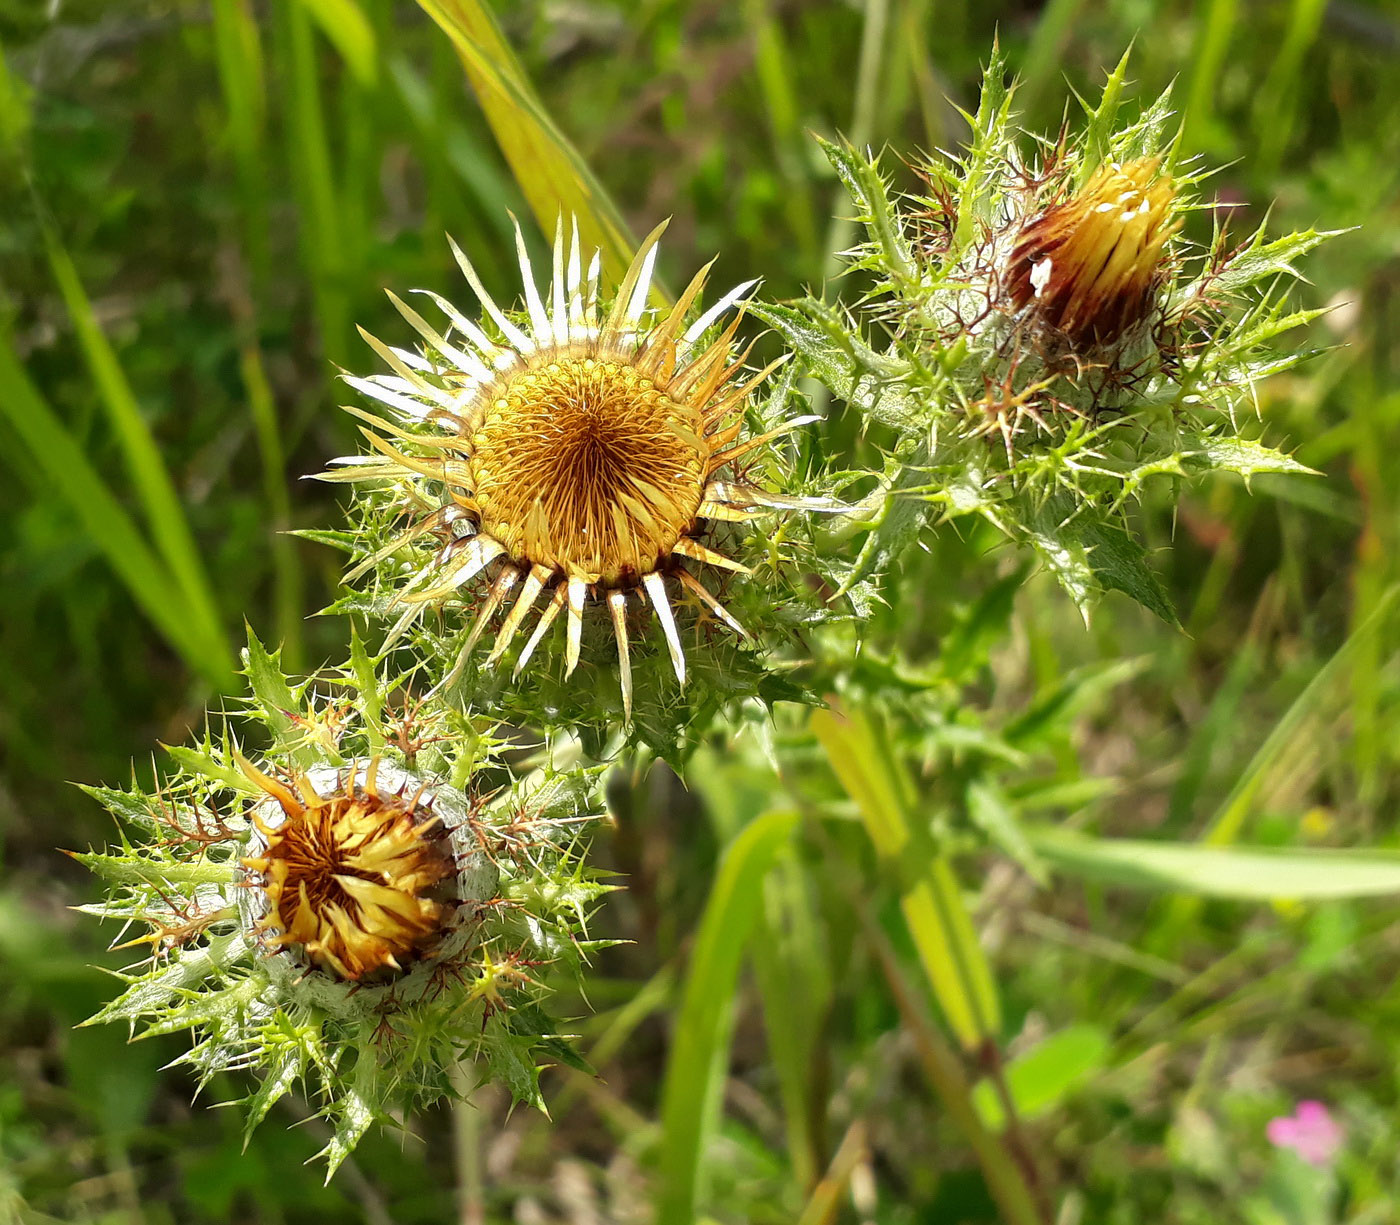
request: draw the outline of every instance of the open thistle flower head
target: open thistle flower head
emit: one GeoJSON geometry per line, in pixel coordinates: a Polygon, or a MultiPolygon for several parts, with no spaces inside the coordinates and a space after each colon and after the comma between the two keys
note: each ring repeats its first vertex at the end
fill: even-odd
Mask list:
{"type": "Polygon", "coordinates": [[[383,789],[384,759],[371,757],[360,778],[358,771],[296,772],[284,781],[270,776],[239,755],[239,766],[269,800],[250,809],[255,853],[243,856],[240,864],[257,877],[250,883],[265,896],[266,913],[256,926],[267,946],[300,948],[311,966],[344,980],[367,981],[385,971],[400,972],[441,938],[450,904],[455,865],[450,836],[421,783],[410,794],[411,778],[401,773],[397,791],[383,789]]]}
{"type": "Polygon", "coordinates": [[[755,432],[747,428],[745,410],[758,388],[783,359],[749,372],[736,338],[741,312],[733,310],[755,283],[740,284],[692,319],[710,268],[696,274],[672,308],[650,310],[659,227],[645,240],[609,302],[600,285],[600,256],[582,251],[576,226],[567,237],[561,221],[552,250],[552,275],[542,292],[517,226],[525,311],[513,314],[496,305],[460,248],[452,247],[485,317],[471,318],[436,293],[426,293],[447,319],[441,331],[393,294],[392,301],[424,341],[421,351],[392,348],[366,336],[392,372],[347,381],[379,404],[383,417],[350,409],[370,423],[363,431],[373,453],[338,460],[325,477],[389,489],[400,524],[386,542],[370,541],[351,578],[370,572],[395,586],[393,639],[419,622],[427,610],[458,605],[464,614],[450,673],[455,677],[490,630],[489,668],[515,649],[513,673],[521,672],[562,618],[564,673],[571,676],[585,654],[585,618],[609,625],[625,719],[632,715],[634,649],[640,612],[655,617],[677,682],[684,686],[688,668],[678,607],[698,613],[743,636],[748,629],[715,591],[719,583],[739,580],[751,570],[723,546],[740,527],[782,511],[839,509],[828,499],[801,497],[749,477],[752,464],[771,443],[808,419],[790,417],[755,432]]]}
{"type": "Polygon", "coordinates": [[[210,729],[199,744],[170,750],[175,764],[151,787],[92,791],[125,824],[120,849],[76,856],[110,881],[109,898],[89,911],[124,922],[118,945],[146,950],[148,957],[122,976],[127,988],[94,1019],[165,1031],[189,1029],[196,1043],[184,1058],[204,1086],[216,1073],[247,1069],[262,1077],[246,1104],[250,1130],[300,1080],[336,1128],[325,1154],[333,1170],[373,1121],[454,1093],[454,1068],[465,1061],[508,1084],[515,1096],[539,1105],[538,1064],[575,1058],[543,1010],[552,979],[577,973],[589,947],[583,921],[604,887],[580,866],[580,837],[593,796],[593,775],[562,770],[557,760],[514,775],[497,762],[490,737],[469,719],[443,707],[394,699],[356,643],[356,666],[312,681],[289,684],[275,659],[252,638],[246,658],[253,691],[245,720],[210,729]],[[245,757],[235,731],[271,737],[268,749],[245,757]]]}
{"type": "Polygon", "coordinates": [[[899,196],[872,157],[848,145],[825,145],[866,229],[866,239],[850,255],[850,271],[863,278],[867,296],[856,319],[823,302],[755,309],[851,409],[894,436],[882,496],[926,498],[930,515],[872,515],[871,556],[891,559],[932,523],[971,514],[1036,552],[1085,612],[1109,588],[1126,593],[1169,621],[1176,617],[1125,512],[1159,474],[1177,478],[1218,470],[1304,472],[1302,465],[1261,443],[1241,407],[1253,407],[1256,382],[1301,360],[1307,350],[1281,351],[1278,337],[1317,314],[1287,304],[1297,259],[1327,236],[1315,229],[1269,240],[1263,227],[1236,245],[1218,223],[1208,238],[1190,223],[1212,211],[1204,201],[1208,171],[1195,159],[1181,158],[1168,93],[1128,120],[1121,119],[1128,57],[1114,68],[1096,105],[1086,102],[1084,122],[1047,141],[1016,129],[1005,61],[994,51],[963,155],[940,155],[914,165],[925,186],[917,195],[899,196]]]}

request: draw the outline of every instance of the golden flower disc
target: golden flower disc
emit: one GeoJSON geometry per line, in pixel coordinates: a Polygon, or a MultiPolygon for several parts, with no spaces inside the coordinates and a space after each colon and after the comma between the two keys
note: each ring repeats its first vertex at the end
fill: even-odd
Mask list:
{"type": "Polygon", "coordinates": [[[284,820],[273,826],[254,813],[253,820],[266,842],[261,854],[243,859],[243,867],[259,873],[269,909],[261,927],[268,942],[279,947],[300,945],[311,964],[341,979],[358,980],[386,968],[399,971],[433,943],[441,930],[449,908],[432,894],[439,883],[452,874],[452,865],[435,818],[423,819],[414,802],[377,792],[372,767],[361,790],[352,780],[335,794],[320,796],[304,776],[295,776],[289,788],[245,763],[243,768],[281,808],[284,820]]]}
{"type": "Polygon", "coordinates": [[[706,427],[696,406],[670,398],[663,384],[641,372],[625,357],[565,355],[508,376],[484,406],[472,431],[469,469],[482,532],[500,542],[510,555],[528,563],[606,583],[635,580],[664,561],[694,521],[704,493],[709,448],[702,437],[706,427]]]}

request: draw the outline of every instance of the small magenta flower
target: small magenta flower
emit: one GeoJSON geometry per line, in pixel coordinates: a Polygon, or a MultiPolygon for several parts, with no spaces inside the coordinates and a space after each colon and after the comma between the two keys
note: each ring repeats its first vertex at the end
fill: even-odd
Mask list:
{"type": "Polygon", "coordinates": [[[1345,1130],[1332,1116],[1324,1104],[1314,1100],[1304,1100],[1299,1102],[1293,1115],[1275,1117],[1268,1122],[1266,1134],[1271,1144],[1278,1148],[1291,1149],[1306,1162],[1320,1168],[1330,1165],[1344,1142],[1345,1130]]]}

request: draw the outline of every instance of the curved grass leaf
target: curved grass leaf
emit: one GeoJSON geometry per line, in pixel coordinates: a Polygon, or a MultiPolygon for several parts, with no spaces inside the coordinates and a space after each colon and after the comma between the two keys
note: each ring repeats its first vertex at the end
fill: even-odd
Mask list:
{"type": "Polygon", "coordinates": [[[797,824],[797,814],[780,810],[757,817],[740,832],[724,853],[698,930],[667,1065],[662,1097],[661,1183],[657,1211],[657,1225],[692,1225],[708,1140],[715,1129],[725,1075],[733,1002],[741,956],[761,908],[764,878],[797,824]]]}
{"type": "Polygon", "coordinates": [[[77,442],[32,383],[16,355],[9,337],[0,335],[0,414],[7,418],[28,453],[20,460],[57,502],[65,504],[127,588],[132,599],[193,670],[221,689],[233,687],[232,664],[221,642],[212,641],[190,609],[184,593],[77,442]]]}
{"type": "MultiPolygon", "coordinates": [[[[213,592],[181,499],[114,351],[101,328],[71,258],[53,233],[45,229],[45,243],[50,265],[56,279],[99,400],[108,417],[130,473],[133,490],[140,505],[155,546],[183,600],[183,615],[203,654],[227,661],[227,645],[213,592]]],[[[226,661],[220,676],[229,676],[226,661]]]]}
{"type": "Polygon", "coordinates": [[[621,279],[631,259],[634,243],[616,206],[573,145],[547,113],[488,8],[477,0],[418,0],[421,6],[450,38],[505,157],[544,234],[553,235],[560,214],[576,217],[584,245],[594,245],[601,251],[606,276],[615,283],[621,279]]]}

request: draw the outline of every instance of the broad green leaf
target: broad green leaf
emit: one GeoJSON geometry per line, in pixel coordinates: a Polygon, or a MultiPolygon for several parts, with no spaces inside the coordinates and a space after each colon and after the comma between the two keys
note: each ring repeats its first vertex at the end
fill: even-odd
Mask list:
{"type": "Polygon", "coordinates": [[[1118,522],[1094,516],[1092,507],[1077,515],[1070,513],[1066,497],[1052,497],[1035,516],[1028,530],[1029,540],[1050,571],[1075,602],[1086,622],[1100,594],[1111,589],[1124,593],[1175,628],[1180,624],[1166,591],[1148,563],[1146,551],[1118,522]]]}
{"type": "MultiPolygon", "coordinates": [[[[1107,1033],[1097,1025],[1079,1024],[1060,1030],[1006,1064],[1003,1070],[1006,1085],[1019,1117],[1030,1119],[1049,1111],[1079,1084],[1105,1066],[1111,1046],[1107,1033]]],[[[972,1098],[980,1116],[989,1127],[999,1130],[1005,1126],[1006,1118],[1002,1103],[991,1083],[983,1081],[974,1088],[972,1098]]]]}
{"type": "Polygon", "coordinates": [[[553,235],[560,215],[576,217],[583,242],[601,250],[606,278],[617,284],[631,261],[635,246],[619,211],[578,152],[544,108],[487,6],[477,0],[419,0],[421,6],[450,38],[505,157],[544,234],[553,235]]]}
{"type": "Polygon", "coordinates": [[[1101,839],[1059,830],[1031,831],[1030,844],[1054,869],[1065,874],[1131,888],[1241,901],[1306,900],[1372,897],[1400,894],[1400,854],[1369,850],[1328,850],[1293,848],[1241,848],[1128,839],[1101,839]]]}
{"type": "Polygon", "coordinates": [[[658,1225],[688,1225],[698,1219],[696,1208],[705,1157],[716,1128],[727,1062],[735,991],[742,952],[759,914],[765,876],[798,824],[795,812],[768,812],[748,824],[729,845],[722,858],[696,936],[665,1074],[661,1100],[660,1183],[657,1213],[658,1225]]]}

